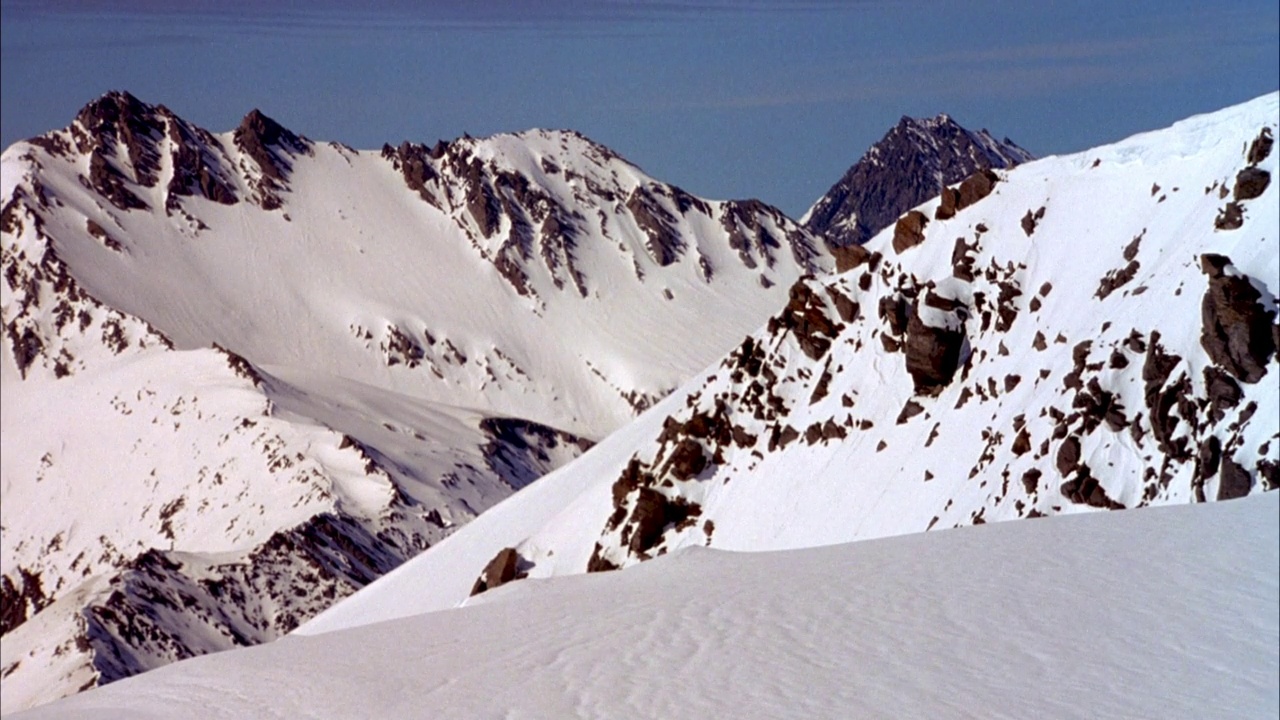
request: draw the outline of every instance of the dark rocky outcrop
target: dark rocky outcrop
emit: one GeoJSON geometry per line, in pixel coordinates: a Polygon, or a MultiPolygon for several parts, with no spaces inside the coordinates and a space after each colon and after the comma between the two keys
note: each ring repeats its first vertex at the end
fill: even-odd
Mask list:
{"type": "Polygon", "coordinates": [[[1174,460],[1183,461],[1190,459],[1192,452],[1187,448],[1187,437],[1174,439],[1175,431],[1182,420],[1183,408],[1192,393],[1191,381],[1184,372],[1173,383],[1168,382],[1175,369],[1182,363],[1182,358],[1166,351],[1160,341],[1161,335],[1153,330],[1147,342],[1147,352],[1142,371],[1144,386],[1144,399],[1153,437],[1161,451],[1174,460]]]}
{"type": "Polygon", "coordinates": [[[280,182],[286,182],[292,169],[291,154],[307,153],[309,145],[301,138],[255,108],[247,114],[233,133],[233,140],[240,150],[254,160],[265,176],[280,182]]]}
{"type": "Polygon", "coordinates": [[[1237,463],[1230,456],[1223,456],[1219,473],[1219,486],[1216,500],[1220,501],[1238,498],[1248,495],[1253,486],[1253,478],[1248,471],[1237,463]]]}
{"type": "Polygon", "coordinates": [[[644,487],[639,490],[632,513],[628,521],[629,536],[627,547],[633,554],[640,555],[648,552],[659,543],[666,529],[670,526],[679,527],[701,515],[701,508],[680,497],[671,498],[652,488],[644,487]]]}
{"type": "Polygon", "coordinates": [[[1037,492],[1039,481],[1042,476],[1042,472],[1036,468],[1032,468],[1023,473],[1021,480],[1027,495],[1031,495],[1037,492]]]}
{"type": "Polygon", "coordinates": [[[1220,230],[1233,230],[1238,229],[1243,226],[1244,215],[1243,214],[1243,207],[1237,202],[1229,202],[1225,207],[1220,210],[1218,215],[1215,219],[1214,224],[1215,229],[1220,230]]]}
{"type": "Polygon", "coordinates": [[[1237,175],[1233,191],[1233,199],[1237,201],[1249,200],[1261,196],[1270,183],[1270,173],[1260,168],[1254,167],[1249,167],[1240,171],[1237,175]]]}
{"type": "Polygon", "coordinates": [[[122,150],[132,172],[132,181],[142,186],[153,187],[157,183],[160,157],[156,143],[163,135],[163,122],[157,109],[145,104],[129,93],[113,91],[88,104],[77,114],[76,121],[80,127],[75,133],[77,148],[82,152],[90,152],[101,156],[115,156],[122,150]],[[79,132],[81,127],[86,135],[79,132]]]}
{"type": "Polygon", "coordinates": [[[956,208],[957,212],[973,205],[990,194],[994,189],[999,178],[993,171],[984,168],[972,174],[961,183],[958,188],[958,196],[956,200],[956,208]]]}
{"type": "Polygon", "coordinates": [[[976,253],[978,249],[978,242],[967,243],[962,236],[956,239],[953,249],[952,260],[953,276],[967,282],[973,282],[975,278],[974,267],[976,260],[976,253]]]}
{"type": "Polygon", "coordinates": [[[1208,277],[1208,285],[1202,303],[1202,321],[1201,344],[1212,361],[1241,382],[1256,383],[1266,374],[1268,365],[1276,350],[1273,328],[1275,312],[1266,309],[1261,302],[1261,295],[1246,276],[1227,272],[1231,260],[1221,255],[1207,254],[1201,256],[1201,269],[1208,277]]]}
{"type": "Polygon", "coordinates": [[[789,302],[783,312],[769,321],[769,333],[774,334],[789,330],[793,333],[802,351],[813,360],[818,360],[825,354],[841,328],[829,315],[827,307],[820,294],[811,288],[812,278],[801,278],[791,288],[789,302]]]}
{"type": "Polygon", "coordinates": [[[940,201],[939,205],[935,211],[934,219],[939,220],[944,220],[952,218],[957,214],[960,194],[958,189],[948,187],[942,189],[940,196],[940,201]]]}
{"type": "Polygon", "coordinates": [[[381,156],[392,162],[393,167],[401,172],[407,187],[415,192],[425,201],[439,208],[441,203],[428,185],[438,180],[439,175],[432,162],[432,152],[426,146],[405,141],[394,149],[388,144],[383,146],[381,156]]]}
{"type": "Polygon", "coordinates": [[[11,575],[7,573],[0,577],[0,637],[19,626],[46,606],[50,600],[45,594],[40,577],[24,568],[19,568],[11,575]]]}
{"type": "Polygon", "coordinates": [[[489,417],[480,420],[480,429],[490,438],[481,448],[486,465],[505,483],[514,489],[520,489],[554,469],[555,464],[547,451],[562,446],[569,446],[575,456],[590,449],[594,445],[590,440],[534,422],[517,418],[489,417]]]}
{"type": "Polygon", "coordinates": [[[648,238],[647,248],[651,257],[661,266],[668,266],[680,258],[687,248],[687,244],[676,228],[676,217],[659,202],[652,192],[645,188],[639,188],[627,199],[626,206],[648,238]]]}
{"type": "Polygon", "coordinates": [[[524,578],[527,574],[520,571],[519,567],[521,558],[515,548],[507,547],[499,551],[487,564],[471,589],[470,595],[473,596],[494,589],[514,580],[524,578]]]}
{"type": "Polygon", "coordinates": [[[958,212],[971,206],[991,193],[999,179],[997,175],[989,169],[984,168],[975,172],[967,178],[956,188],[943,188],[940,198],[940,203],[934,215],[935,219],[948,219],[955,216],[958,212]]]}
{"type": "Polygon", "coordinates": [[[208,566],[188,568],[183,554],[151,549],[127,563],[110,581],[110,591],[104,599],[92,601],[82,612],[85,626],[82,648],[91,653],[100,686],[176,660],[273,640],[293,630],[302,622],[389,571],[427,546],[423,538],[372,529],[353,519],[324,512],[295,527],[272,534],[263,544],[243,555],[208,566]]]}
{"type": "Polygon", "coordinates": [[[118,208],[122,210],[149,210],[150,206],[128,187],[128,180],[107,158],[101,149],[94,149],[90,155],[88,182],[90,187],[118,208]]]}
{"type": "Polygon", "coordinates": [[[1263,127],[1260,131],[1258,136],[1252,141],[1246,155],[1246,161],[1251,165],[1255,165],[1263,161],[1270,155],[1274,142],[1274,138],[1270,127],[1263,127]]]}
{"type": "Polygon", "coordinates": [[[832,252],[836,262],[836,272],[841,273],[856,268],[871,261],[872,253],[859,245],[849,245],[833,248],[832,252]]]}
{"type": "Polygon", "coordinates": [[[1076,504],[1086,504],[1092,507],[1103,509],[1124,509],[1124,505],[1109,497],[1097,478],[1093,477],[1090,470],[1087,466],[1081,466],[1076,477],[1060,485],[1060,491],[1064,497],[1076,504]]]}
{"type": "Polygon", "coordinates": [[[1021,227],[1025,234],[1029,237],[1033,235],[1037,227],[1038,223],[1043,217],[1045,213],[1045,207],[1043,206],[1034,212],[1029,209],[1020,222],[1021,227]]]}
{"type": "Polygon", "coordinates": [[[1055,462],[1058,471],[1064,478],[1068,477],[1079,468],[1081,456],[1081,442],[1076,436],[1072,435],[1065,438],[1059,448],[1055,462]]]}
{"type": "Polygon", "coordinates": [[[218,147],[212,135],[202,129],[187,124],[162,107],[166,120],[172,148],[172,162],[173,172],[167,187],[166,211],[178,210],[178,198],[199,196],[223,205],[233,205],[240,200],[224,166],[220,149],[215,152],[214,148],[218,147]]]}
{"type": "Polygon", "coordinates": [[[904,424],[914,417],[924,412],[924,407],[914,400],[908,400],[905,404],[897,418],[896,424],[904,424]]]}
{"type": "Polygon", "coordinates": [[[284,206],[280,193],[288,188],[288,181],[293,169],[294,156],[310,153],[310,142],[295,134],[255,108],[246,115],[233,133],[233,141],[239,150],[253,160],[260,170],[261,177],[251,183],[256,191],[258,203],[266,210],[273,210],[284,206]]]}
{"type": "Polygon", "coordinates": [[[695,477],[707,467],[708,460],[703,451],[701,444],[690,438],[686,438],[679,441],[670,455],[668,471],[675,480],[685,481],[695,477]]]}
{"type": "Polygon", "coordinates": [[[892,245],[895,253],[901,254],[906,250],[916,246],[924,241],[924,229],[928,222],[928,218],[923,213],[914,210],[907,213],[896,222],[892,245]]]}
{"type": "Polygon", "coordinates": [[[919,395],[935,396],[951,383],[958,369],[961,351],[965,341],[963,328],[956,330],[931,326],[924,323],[917,313],[912,313],[906,331],[905,356],[907,372],[913,377],[915,393],[919,395]]]}
{"type": "Polygon", "coordinates": [[[1214,365],[1204,367],[1203,374],[1206,391],[1209,402],[1209,417],[1212,422],[1217,422],[1225,417],[1226,411],[1237,406],[1243,396],[1241,389],[1232,377],[1214,365]]]}
{"type": "Polygon", "coordinates": [[[1099,281],[1099,287],[1095,293],[1095,297],[1100,300],[1105,299],[1117,289],[1131,281],[1136,276],[1141,264],[1136,260],[1131,260],[1122,268],[1110,271],[1099,281]]]}

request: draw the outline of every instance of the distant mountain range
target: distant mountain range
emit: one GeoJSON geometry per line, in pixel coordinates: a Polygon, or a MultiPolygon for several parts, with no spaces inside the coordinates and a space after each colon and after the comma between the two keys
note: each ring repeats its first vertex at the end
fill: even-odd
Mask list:
{"type": "Polygon", "coordinates": [[[300,626],[306,635],[451,607],[517,579],[617,570],[690,546],[750,550],[795,548],[1043,515],[1233,498],[1280,485],[1277,292],[1276,95],[1082,154],[1036,161],[1013,143],[963,129],[947,117],[901,121],[798,223],[761,201],[708,201],[661,182],[579,133],[546,130],[365,151],[309,140],[254,110],[235,130],[217,135],[123,92],[88,104],[69,127],[10,147],[2,158],[3,490],[0,669],[5,713],[201,654],[274,640],[300,626]]]}

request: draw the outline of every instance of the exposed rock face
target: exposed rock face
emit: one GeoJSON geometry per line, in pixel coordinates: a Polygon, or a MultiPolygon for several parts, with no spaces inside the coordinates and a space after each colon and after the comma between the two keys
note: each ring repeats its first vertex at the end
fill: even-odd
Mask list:
{"type": "Polygon", "coordinates": [[[519,556],[515,548],[507,547],[498,552],[495,556],[486,566],[470,592],[472,596],[491,590],[523,576],[518,572],[519,556]]]}
{"type": "MultiPolygon", "coordinates": [[[[957,188],[945,187],[942,191],[939,205],[935,211],[934,218],[940,220],[952,218],[960,211],[974,204],[991,194],[999,180],[999,176],[989,169],[983,168],[969,176],[957,188]]],[[[919,211],[912,211],[898,221],[895,231],[894,247],[896,251],[901,245],[904,249],[919,243],[913,236],[922,234],[923,227],[928,221],[919,211]],[[921,216],[911,220],[911,226],[918,224],[918,228],[904,227],[903,221],[915,215],[921,216]]]]}
{"type": "Polygon", "coordinates": [[[918,313],[913,313],[907,326],[905,347],[906,367],[913,379],[916,394],[935,396],[951,383],[959,366],[960,357],[965,338],[963,329],[955,330],[927,325],[921,319],[918,313]]]}
{"type": "Polygon", "coordinates": [[[288,180],[288,173],[293,169],[288,155],[305,153],[309,147],[307,142],[255,108],[244,117],[234,133],[235,144],[259,165],[263,174],[275,180],[283,182],[288,180]]]}
{"type": "Polygon", "coordinates": [[[1258,136],[1252,141],[1246,156],[1246,161],[1251,165],[1256,165],[1266,159],[1270,155],[1274,142],[1274,137],[1270,127],[1263,127],[1259,132],[1258,136]]]}
{"type": "Polygon", "coordinates": [[[258,203],[265,209],[278,209],[282,204],[280,193],[288,188],[288,180],[293,167],[291,158],[296,155],[310,153],[310,142],[293,133],[255,108],[242,121],[233,134],[235,145],[256,163],[261,176],[250,182],[256,191],[258,203]]]}
{"type": "MultiPolygon", "coordinates": [[[[723,237],[744,267],[760,271],[759,282],[767,288],[774,281],[769,272],[797,266],[805,273],[829,268],[829,261],[816,239],[775,208],[756,200],[708,202],[677,187],[642,178],[639,182],[624,177],[636,170],[609,149],[573,132],[529,131],[521,140],[555,143],[563,153],[577,153],[573,168],[542,157],[542,174],[531,173],[493,156],[492,147],[468,137],[427,147],[408,143],[382,147],[381,154],[403,177],[407,186],[426,202],[450,215],[461,231],[519,295],[538,299],[536,276],[546,274],[557,291],[569,289],[586,298],[592,292],[580,261],[583,243],[602,237],[612,241],[631,236],[640,239],[638,252],[662,269],[693,257],[702,281],[711,283],[717,272],[689,228],[709,221],[723,230],[723,237]]],[[[647,263],[636,257],[633,261],[637,279],[644,282],[647,263]]],[[[633,250],[622,242],[620,249],[628,254],[633,250]]]]}
{"type": "Polygon", "coordinates": [[[1223,457],[1222,462],[1217,500],[1228,500],[1246,496],[1253,487],[1253,479],[1248,471],[1229,457],[1223,457]]]}
{"type": "Polygon", "coordinates": [[[585,452],[593,446],[593,441],[531,421],[515,418],[482,418],[479,429],[492,439],[482,448],[486,463],[493,472],[514,489],[519,489],[532,482],[550,470],[554,464],[548,452],[562,445],[572,446],[579,452],[585,452]]]}
{"type": "Polygon", "coordinates": [[[1270,182],[1270,174],[1265,170],[1255,167],[1248,167],[1238,173],[1233,190],[1233,197],[1235,201],[1249,200],[1261,196],[1266,189],[1270,182]]]}
{"type": "Polygon", "coordinates": [[[770,320],[771,332],[781,329],[793,331],[802,351],[812,359],[820,359],[830,347],[832,338],[839,332],[840,328],[829,313],[826,301],[811,287],[813,280],[802,278],[792,287],[790,301],[783,313],[770,320]]]}
{"type": "MultiPolygon", "coordinates": [[[[999,142],[984,130],[975,132],[963,128],[945,114],[929,119],[913,119],[905,117],[865,154],[810,210],[803,221],[806,228],[825,237],[832,247],[864,243],[877,232],[893,223],[902,213],[939,194],[949,185],[965,179],[984,169],[1012,167],[1032,159],[1031,154],[1007,139],[999,142]]],[[[944,204],[950,203],[953,211],[974,201],[972,193],[981,190],[976,184],[942,199],[944,204]],[[968,202],[961,200],[961,192],[970,193],[968,202]]]]}
{"type": "MultiPolygon", "coordinates": [[[[1264,127],[1249,145],[1245,155],[1248,165],[1237,174],[1232,192],[1233,199],[1220,209],[1214,223],[1215,230],[1235,230],[1241,228],[1244,223],[1245,208],[1241,203],[1261,196],[1270,184],[1270,172],[1257,166],[1270,155],[1274,140],[1270,127],[1264,127]]],[[[1219,192],[1219,198],[1227,197],[1227,189],[1224,183],[1219,192]]]]}
{"type": "Polygon", "coordinates": [[[844,272],[858,267],[871,261],[872,253],[859,245],[848,245],[833,248],[832,251],[835,258],[837,272],[844,272]]]}
{"type": "Polygon", "coordinates": [[[1043,206],[1033,213],[1030,209],[1023,217],[1020,222],[1021,228],[1028,238],[1033,235],[1039,222],[1043,218],[1045,211],[1045,207],[1043,206]]]}
{"type": "Polygon", "coordinates": [[[1276,312],[1266,309],[1261,302],[1261,295],[1247,277],[1227,270],[1234,270],[1229,259],[1220,255],[1206,254],[1201,257],[1201,267],[1209,281],[1202,303],[1202,321],[1201,344],[1212,361],[1241,382],[1256,383],[1267,373],[1267,366],[1276,350],[1273,326],[1276,312]]]}
{"type": "Polygon", "coordinates": [[[958,196],[955,203],[957,211],[963,210],[989,195],[994,189],[999,177],[989,169],[983,168],[965,179],[958,188],[958,196]]]}
{"type": "Polygon", "coordinates": [[[912,210],[899,219],[895,226],[893,241],[893,249],[898,255],[924,241],[924,229],[928,222],[928,218],[921,212],[912,210]]]}
{"type": "Polygon", "coordinates": [[[935,211],[934,218],[940,220],[951,219],[958,211],[958,206],[960,194],[958,189],[948,187],[942,189],[940,197],[940,203],[938,207],[935,211]]]}
{"type": "Polygon", "coordinates": [[[1238,229],[1243,226],[1244,217],[1243,212],[1243,207],[1237,202],[1228,202],[1220,211],[1214,222],[1215,229],[1220,230],[1233,230],[1238,229]]]}
{"type": "Polygon", "coordinates": [[[39,576],[19,567],[12,575],[8,574],[11,569],[6,568],[6,574],[0,577],[0,635],[4,635],[41,610],[49,601],[44,592],[39,576]]]}

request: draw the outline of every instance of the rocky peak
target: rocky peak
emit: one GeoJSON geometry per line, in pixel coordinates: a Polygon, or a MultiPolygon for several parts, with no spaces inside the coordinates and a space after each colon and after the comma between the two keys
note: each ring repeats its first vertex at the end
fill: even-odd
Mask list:
{"type": "Polygon", "coordinates": [[[309,145],[304,139],[290,131],[257,109],[253,109],[243,119],[233,134],[236,145],[259,164],[264,175],[273,179],[283,181],[291,169],[288,153],[306,153],[309,145]]]}
{"type": "Polygon", "coordinates": [[[833,247],[865,243],[872,235],[891,224],[905,211],[937,195],[946,186],[964,179],[979,170],[1010,167],[1032,159],[1032,155],[1009,140],[997,141],[985,130],[971,131],[958,124],[949,115],[941,114],[934,117],[918,119],[905,116],[850,169],[808,212],[802,222],[809,231],[825,237],[833,247]]]}
{"type": "Polygon", "coordinates": [[[293,168],[292,157],[297,154],[310,154],[310,143],[304,138],[293,133],[255,108],[247,114],[233,133],[233,140],[238,149],[253,160],[260,167],[261,177],[250,183],[256,192],[259,204],[266,210],[277,209],[283,205],[279,193],[287,188],[287,181],[293,168]]]}
{"type": "Polygon", "coordinates": [[[114,135],[131,128],[135,129],[155,115],[155,108],[147,105],[131,94],[125,91],[111,91],[85,105],[76,116],[76,120],[90,135],[99,136],[107,133],[114,135]]]}
{"type": "Polygon", "coordinates": [[[308,144],[305,140],[281,125],[276,121],[255,108],[244,117],[234,133],[237,143],[246,146],[254,145],[294,152],[305,152],[308,144]]]}

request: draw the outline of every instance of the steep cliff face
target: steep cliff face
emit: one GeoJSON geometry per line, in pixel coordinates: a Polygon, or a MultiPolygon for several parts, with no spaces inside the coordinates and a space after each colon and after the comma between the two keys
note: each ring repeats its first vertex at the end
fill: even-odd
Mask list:
{"type": "Polygon", "coordinates": [[[896,221],[902,213],[938,195],[944,187],[961,181],[980,170],[1009,168],[1032,159],[1032,155],[1008,139],[996,140],[985,130],[975,132],[963,128],[946,114],[932,118],[916,119],[905,117],[866,153],[800,220],[806,228],[837,246],[861,244],[896,221]]]}

